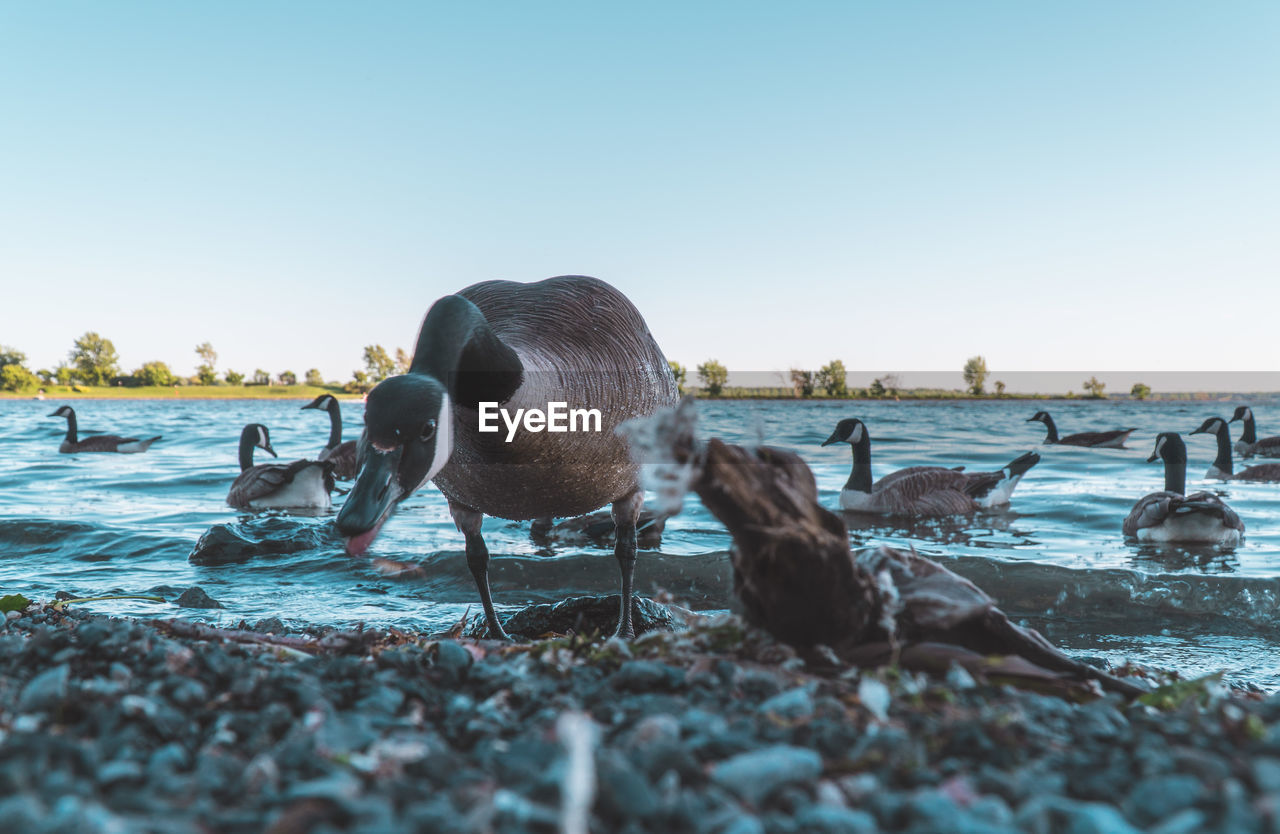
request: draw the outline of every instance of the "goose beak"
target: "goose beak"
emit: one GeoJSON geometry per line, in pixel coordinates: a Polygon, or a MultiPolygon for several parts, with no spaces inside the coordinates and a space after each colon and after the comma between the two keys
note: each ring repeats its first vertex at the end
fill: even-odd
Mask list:
{"type": "Polygon", "coordinates": [[[49,417],[53,417],[60,416],[56,410],[53,412],[47,415],[49,417]]]}
{"type": "Polygon", "coordinates": [[[1234,416],[1228,420],[1228,423],[1233,423],[1242,420],[1242,417],[1238,416],[1234,416]]]}
{"type": "Polygon", "coordinates": [[[830,437],[821,444],[822,447],[826,447],[835,443],[842,442],[842,440],[839,436],[839,431],[833,433],[830,437]]]}
{"type": "Polygon", "coordinates": [[[1159,451],[1154,451],[1147,459],[1147,463],[1152,463],[1156,462],[1159,458],[1159,451]]]}
{"type": "Polygon", "coordinates": [[[383,452],[370,448],[353,486],[335,522],[338,532],[344,539],[347,552],[352,556],[360,556],[365,552],[394,508],[403,492],[396,477],[403,448],[398,447],[391,452],[383,452]]]}
{"type": "Polygon", "coordinates": [[[261,447],[264,451],[270,454],[274,458],[278,458],[278,456],[274,449],[268,444],[268,445],[261,447]]]}

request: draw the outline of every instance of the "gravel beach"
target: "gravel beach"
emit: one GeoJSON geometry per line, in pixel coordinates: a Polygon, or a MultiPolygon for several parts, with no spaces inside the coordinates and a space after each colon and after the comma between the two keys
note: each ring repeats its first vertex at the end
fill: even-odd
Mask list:
{"type": "Polygon", "coordinates": [[[654,631],[629,644],[566,637],[514,644],[363,631],[288,632],[278,620],[259,623],[232,641],[189,621],[134,621],[33,603],[0,627],[0,817],[8,830],[35,832],[587,831],[720,832],[1120,832],[1272,831],[1280,808],[1280,698],[1262,699],[1203,684],[1170,693],[1159,707],[1104,696],[1082,703],[983,682],[954,667],[948,675],[813,670],[786,647],[731,616],[697,620],[687,631],[654,631]]]}

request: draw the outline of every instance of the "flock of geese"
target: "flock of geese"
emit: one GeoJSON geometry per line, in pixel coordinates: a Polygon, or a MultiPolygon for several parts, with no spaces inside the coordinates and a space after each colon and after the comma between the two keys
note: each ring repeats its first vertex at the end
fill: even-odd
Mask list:
{"type": "MultiPolygon", "coordinates": [[[[962,467],[912,466],[887,475],[872,483],[869,433],[861,419],[842,419],[822,446],[844,441],[853,447],[853,471],[840,494],[840,505],[846,511],[887,515],[923,517],[967,514],[1008,504],[1012,493],[1024,474],[1041,460],[1038,454],[1030,451],[994,472],[965,473],[962,467]]],[[[1144,542],[1231,545],[1239,543],[1245,530],[1244,521],[1217,495],[1206,490],[1186,495],[1186,446],[1178,432],[1160,432],[1148,462],[1164,461],[1165,489],[1141,497],[1121,525],[1124,536],[1144,542]]],[[[1205,477],[1211,481],[1280,482],[1280,463],[1261,463],[1235,472],[1228,422],[1243,422],[1245,429],[1233,449],[1243,457],[1280,457],[1280,436],[1257,439],[1255,417],[1250,406],[1239,406],[1230,421],[1212,416],[1189,434],[1211,434],[1216,438],[1217,454],[1205,477]]],[[[1027,420],[1043,423],[1047,429],[1046,444],[1099,448],[1121,448],[1135,428],[1059,436],[1051,415],[1041,410],[1027,420]]]]}
{"type": "MultiPolygon", "coordinates": [[[[340,405],[332,395],[323,394],[301,408],[327,411],[330,418],[330,437],[315,460],[303,459],[287,462],[254,464],[254,449],[261,449],[276,458],[267,426],[257,423],[247,424],[242,431],[239,442],[239,473],[229,489],[226,503],[238,509],[329,509],[335,479],[350,480],[356,475],[356,441],[343,442],[340,405]]],[[[73,408],[64,404],[48,416],[67,419],[67,433],[59,448],[59,452],[69,454],[90,452],[139,453],[147,451],[161,436],[143,439],[107,434],[90,435],[82,440],[78,437],[77,417],[73,408]]]]}

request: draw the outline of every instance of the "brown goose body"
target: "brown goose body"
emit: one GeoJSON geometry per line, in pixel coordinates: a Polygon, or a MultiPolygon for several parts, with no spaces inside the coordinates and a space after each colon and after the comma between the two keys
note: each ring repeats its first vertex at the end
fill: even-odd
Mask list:
{"type": "Polygon", "coordinates": [[[64,405],[48,416],[64,417],[67,421],[67,433],[59,448],[59,452],[64,454],[85,453],[123,453],[128,454],[145,452],[162,437],[156,436],[145,439],[112,435],[92,435],[82,440],[78,438],[77,418],[74,409],[64,405]]]}
{"type": "Polygon", "coordinates": [[[1192,434],[1214,434],[1217,447],[1217,456],[1205,475],[1206,479],[1251,482],[1280,482],[1280,463],[1265,463],[1247,467],[1238,472],[1234,470],[1228,424],[1222,418],[1213,417],[1205,420],[1192,434]]]}
{"type": "Polygon", "coordinates": [[[318,456],[319,461],[333,463],[333,475],[340,480],[350,480],[354,478],[357,472],[357,441],[345,441],[337,446],[323,449],[318,456]]]}
{"type": "Polygon", "coordinates": [[[329,509],[329,495],[334,485],[331,467],[321,462],[302,459],[286,463],[259,464],[241,472],[230,488],[227,499],[228,505],[240,509],[329,509]]]}
{"type": "Polygon", "coordinates": [[[1045,411],[1040,411],[1027,420],[1041,422],[1046,426],[1045,445],[1063,445],[1094,448],[1124,448],[1124,443],[1137,428],[1130,428],[1091,432],[1080,432],[1060,437],[1052,417],[1045,411]]]}
{"type": "Polygon", "coordinates": [[[478,432],[479,410],[466,403],[453,403],[453,446],[449,461],[433,480],[447,498],[488,515],[514,520],[581,516],[638,490],[638,468],[629,455],[625,441],[613,431],[622,422],[675,404],[679,397],[665,359],[638,310],[624,295],[603,281],[579,276],[564,276],[533,283],[488,280],[456,293],[479,308],[495,335],[516,352],[524,368],[522,383],[502,406],[513,416],[519,408],[547,410],[549,402],[565,402],[569,409],[597,408],[601,414],[601,431],[551,433],[517,430],[510,443],[500,417],[496,434],[478,432]]]}

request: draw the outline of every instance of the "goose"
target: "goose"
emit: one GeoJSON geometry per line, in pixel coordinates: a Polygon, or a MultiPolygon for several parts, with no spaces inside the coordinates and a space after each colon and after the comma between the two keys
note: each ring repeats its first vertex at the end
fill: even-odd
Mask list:
{"type": "Polygon", "coordinates": [[[1256,423],[1250,406],[1238,406],[1229,422],[1243,421],[1243,431],[1240,438],[1235,444],[1235,451],[1245,458],[1254,456],[1269,457],[1280,457],[1280,436],[1267,437],[1259,440],[1256,435],[1256,423]]]}
{"type": "Polygon", "coordinates": [[[78,440],[77,419],[74,409],[69,406],[64,405],[48,415],[50,417],[64,417],[67,421],[67,433],[59,448],[59,453],[102,452],[127,453],[139,453],[147,451],[162,436],[156,436],[143,440],[112,435],[95,435],[87,437],[83,440],[78,440]]]}
{"type": "Polygon", "coordinates": [[[356,441],[342,442],[342,419],[338,400],[330,394],[322,394],[307,405],[302,406],[302,410],[313,409],[327,411],[330,419],[330,433],[328,442],[318,455],[319,461],[332,461],[334,465],[334,476],[341,480],[352,480],[356,473],[356,441]]]}
{"type": "Polygon", "coordinates": [[[889,515],[935,516],[967,514],[1007,504],[1014,489],[1025,473],[1039,462],[1040,455],[1033,451],[1023,454],[999,471],[965,474],[962,467],[951,469],[929,466],[908,467],[885,476],[873,484],[871,473],[870,436],[865,424],[856,417],[840,420],[831,436],[822,443],[823,447],[839,442],[851,443],[853,454],[853,467],[848,481],[841,492],[840,503],[844,510],[889,515]]]}
{"type": "Polygon", "coordinates": [[[643,501],[638,465],[630,459],[626,441],[613,430],[622,422],[676,404],[678,391],[666,360],[637,309],[621,292],[601,280],[583,276],[561,276],[537,282],[485,281],[435,301],[424,318],[409,371],[381,382],[368,393],[359,450],[360,472],[335,522],[350,555],[362,555],[399,503],[432,480],[446,497],[453,520],[464,536],[467,562],[479,592],[489,638],[508,639],[495,614],[488,578],[489,553],[480,531],[483,515],[513,520],[580,516],[609,503],[617,528],[614,554],[620,567],[621,603],[616,637],[633,638],[632,595],[637,543],[636,523],[643,501]],[[598,410],[594,430],[542,431],[542,424],[526,414],[522,428],[481,431],[483,415],[497,405],[519,418],[522,409],[550,410],[553,404],[598,410]]]}
{"type": "Polygon", "coordinates": [[[1205,420],[1191,435],[1211,433],[1217,437],[1217,456],[1205,475],[1206,479],[1264,482],[1280,481],[1280,463],[1266,463],[1248,467],[1237,473],[1233,470],[1232,451],[1228,423],[1219,417],[1213,417],[1205,420]]]}
{"type": "Polygon", "coordinates": [[[1041,422],[1046,426],[1047,434],[1044,443],[1054,445],[1066,445],[1099,448],[1124,448],[1124,443],[1135,428],[1120,429],[1100,432],[1082,432],[1060,437],[1053,419],[1047,411],[1039,411],[1027,420],[1041,422]]]}
{"type": "Polygon", "coordinates": [[[1125,536],[1140,541],[1238,545],[1246,528],[1238,515],[1219,497],[1205,490],[1185,496],[1186,446],[1177,432],[1164,432],[1157,436],[1154,450],[1147,462],[1163,459],[1165,474],[1165,490],[1148,494],[1139,500],[1123,522],[1122,529],[1125,536]]]}
{"type": "Polygon", "coordinates": [[[254,449],[260,448],[277,458],[271,445],[267,427],[261,424],[254,423],[244,426],[239,443],[239,462],[241,471],[230,488],[227,499],[228,505],[241,509],[262,509],[281,508],[326,510],[330,508],[330,493],[334,486],[331,463],[306,460],[297,460],[290,463],[272,463],[255,465],[253,461],[254,449]]]}

